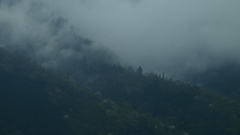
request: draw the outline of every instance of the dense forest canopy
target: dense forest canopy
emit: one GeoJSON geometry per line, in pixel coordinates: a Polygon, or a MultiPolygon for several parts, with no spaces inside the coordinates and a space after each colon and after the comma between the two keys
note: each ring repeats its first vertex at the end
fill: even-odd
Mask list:
{"type": "Polygon", "coordinates": [[[91,134],[105,135],[109,134],[118,135],[126,134],[131,135],[161,134],[168,135],[185,135],[189,134],[200,135],[204,134],[233,135],[239,134],[240,118],[240,105],[238,101],[231,97],[226,96],[214,90],[206,89],[193,84],[188,84],[181,81],[174,81],[161,75],[153,73],[142,73],[142,67],[136,69],[123,67],[119,64],[99,63],[89,62],[85,59],[79,63],[86,62],[82,68],[84,77],[78,78],[74,81],[74,77],[70,77],[54,69],[44,68],[29,58],[20,54],[12,54],[2,48],[0,50],[0,83],[1,114],[0,121],[0,133],[4,135],[11,134],[23,135],[58,134],[70,134],[74,135],[91,134]]]}

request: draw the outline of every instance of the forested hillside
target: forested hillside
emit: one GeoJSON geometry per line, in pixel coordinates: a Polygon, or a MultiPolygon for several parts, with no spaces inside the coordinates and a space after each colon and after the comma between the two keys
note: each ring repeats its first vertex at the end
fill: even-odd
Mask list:
{"type": "Polygon", "coordinates": [[[81,76],[74,76],[74,71],[65,73],[61,73],[55,69],[50,69],[44,68],[34,61],[23,55],[10,53],[1,48],[0,51],[0,114],[0,135],[40,135],[44,134],[49,135],[55,134],[64,135],[165,135],[240,135],[240,106],[239,102],[216,91],[185,83],[181,81],[174,81],[161,75],[153,73],[144,73],[142,68],[135,69],[131,67],[126,68],[118,64],[114,64],[90,62],[87,57],[78,62],[81,76]]]}

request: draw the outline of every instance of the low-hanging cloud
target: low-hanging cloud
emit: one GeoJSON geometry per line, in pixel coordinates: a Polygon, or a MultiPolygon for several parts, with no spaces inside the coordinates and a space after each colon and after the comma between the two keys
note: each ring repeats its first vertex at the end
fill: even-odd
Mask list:
{"type": "MultiPolygon", "coordinates": [[[[5,30],[14,41],[25,39],[29,39],[29,35],[33,39],[38,39],[39,43],[46,42],[52,45],[44,46],[39,46],[37,53],[41,54],[49,51],[49,57],[53,57],[51,51],[55,50],[56,40],[52,40],[64,31],[68,31],[71,27],[80,36],[94,40],[95,43],[103,45],[114,51],[120,58],[121,62],[136,66],[141,65],[145,71],[166,72],[177,76],[189,72],[196,72],[203,71],[209,67],[216,64],[231,60],[231,61],[240,62],[240,56],[238,52],[240,48],[240,17],[239,10],[240,1],[234,0],[230,1],[224,0],[197,0],[193,1],[187,0],[101,0],[37,0],[19,0],[10,4],[1,4],[0,13],[0,21],[1,27],[12,26],[5,30]],[[55,31],[49,29],[49,22],[59,18],[66,21],[61,22],[57,34],[53,37],[51,33],[55,31]]],[[[72,51],[65,51],[63,55],[71,55],[72,51]]]]}
{"type": "Polygon", "coordinates": [[[39,61],[43,66],[65,69],[70,69],[72,64],[77,62],[84,57],[90,58],[89,61],[95,61],[110,62],[115,59],[111,52],[102,46],[94,45],[93,41],[80,35],[75,27],[69,24],[67,19],[62,17],[56,10],[52,9],[50,3],[42,1],[36,1],[20,0],[18,1],[7,2],[3,1],[1,4],[0,13],[0,30],[1,46],[9,50],[14,51],[20,52],[26,54],[39,61]],[[96,57],[91,56],[95,55],[96,57]]]}

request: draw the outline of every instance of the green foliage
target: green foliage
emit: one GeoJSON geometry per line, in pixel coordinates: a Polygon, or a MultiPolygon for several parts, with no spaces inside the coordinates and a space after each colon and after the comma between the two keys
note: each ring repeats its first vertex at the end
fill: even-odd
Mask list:
{"type": "MultiPolygon", "coordinates": [[[[236,127],[240,126],[237,120],[240,118],[239,111],[240,106],[238,102],[215,91],[188,84],[180,81],[172,81],[171,79],[165,78],[153,73],[148,73],[142,76],[139,76],[139,70],[134,71],[132,70],[124,70],[120,72],[109,66],[107,70],[106,70],[92,82],[87,84],[92,88],[93,91],[100,91],[102,95],[115,101],[118,103],[124,102],[128,102],[136,111],[140,112],[149,113],[156,117],[161,119],[170,125],[174,125],[178,130],[178,132],[185,131],[195,135],[206,134],[216,134],[220,135],[233,134],[239,134],[240,132],[236,127]]],[[[99,70],[95,69],[95,73],[99,70]]]]}
{"type": "MultiPolygon", "coordinates": [[[[60,72],[53,69],[45,69],[33,61],[24,56],[12,54],[1,49],[0,52],[0,84],[0,104],[1,108],[0,125],[0,133],[4,135],[10,134],[27,135],[53,134],[66,135],[64,134],[88,135],[125,134],[144,134],[150,132],[160,133],[158,130],[153,128],[157,120],[150,116],[139,112],[134,111],[128,103],[120,104],[102,97],[100,92],[92,92],[90,88],[83,84],[78,84],[60,72]]],[[[105,67],[99,66],[98,69],[102,71],[105,67]]],[[[115,67],[118,71],[122,70],[116,65],[115,67]]],[[[166,133],[162,130],[161,133],[166,133]]]]}
{"type": "Polygon", "coordinates": [[[236,135],[240,134],[240,105],[238,101],[212,90],[206,89],[179,81],[174,81],[165,77],[152,73],[147,73],[143,74],[140,66],[137,70],[131,67],[127,69],[118,64],[113,64],[90,62],[85,58],[79,63],[85,63],[80,66],[82,72],[81,77],[75,76],[69,72],[68,76],[54,69],[45,69],[30,59],[24,56],[7,52],[1,48],[0,53],[0,104],[1,108],[0,113],[0,135],[12,134],[23,135],[57,134],[62,135],[131,135],[185,135],[189,134],[200,135],[204,134],[209,135],[215,134],[220,135],[236,135]]]}

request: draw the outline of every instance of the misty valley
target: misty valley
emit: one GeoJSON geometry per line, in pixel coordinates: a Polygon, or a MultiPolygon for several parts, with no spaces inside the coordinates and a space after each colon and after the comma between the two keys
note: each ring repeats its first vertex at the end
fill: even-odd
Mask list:
{"type": "Polygon", "coordinates": [[[68,1],[60,0],[0,0],[0,135],[240,135],[240,83],[239,38],[240,34],[239,19],[239,6],[240,2],[236,1],[231,3],[221,0],[216,3],[206,0],[189,2],[185,0],[180,2],[175,0],[171,1],[164,0],[160,1],[124,0],[101,1],[93,0],[86,1],[82,0],[72,0],[68,1]]]}

